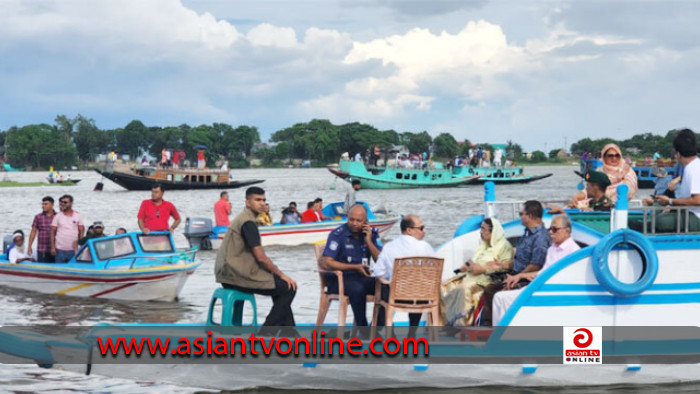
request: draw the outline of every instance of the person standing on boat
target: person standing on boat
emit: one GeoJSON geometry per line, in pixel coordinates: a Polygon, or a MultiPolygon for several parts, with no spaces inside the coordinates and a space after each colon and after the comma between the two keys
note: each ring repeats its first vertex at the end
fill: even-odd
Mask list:
{"type": "MultiPolygon", "coordinates": [[[[700,210],[696,207],[700,205],[700,160],[698,156],[697,140],[694,132],[689,129],[683,129],[678,133],[673,142],[673,147],[676,152],[676,160],[683,165],[683,173],[682,178],[676,192],[678,198],[671,198],[666,195],[655,195],[654,198],[656,202],[663,206],[696,206],[695,209],[690,209],[688,216],[688,224],[685,221],[686,216],[682,211],[680,217],[680,227],[683,231],[687,225],[689,232],[695,232],[700,231],[700,210]]],[[[656,218],[656,232],[675,232],[678,224],[677,222],[678,218],[677,212],[671,212],[658,214],[656,218]]]]}
{"type": "Polygon", "coordinates": [[[517,274],[510,277],[506,280],[506,286],[516,289],[497,292],[493,299],[493,324],[498,325],[507,310],[522,291],[523,287],[528,285],[541,272],[566,256],[580,249],[578,245],[571,237],[572,226],[570,218],[565,214],[553,216],[549,230],[552,240],[552,244],[547,250],[545,262],[541,270],[537,271],[517,274]]]}
{"type": "Polygon", "coordinates": [[[42,200],[42,212],[34,217],[27,247],[27,252],[30,256],[33,254],[32,245],[37,238],[37,261],[42,262],[51,263],[55,261],[55,257],[51,252],[51,224],[56,213],[54,210],[54,199],[49,196],[45,196],[42,200]]]}
{"type": "Polygon", "coordinates": [[[230,222],[229,217],[232,212],[232,207],[229,198],[228,192],[224,191],[220,193],[220,199],[216,202],[214,206],[215,220],[216,226],[229,226],[230,222]]]}
{"type": "Polygon", "coordinates": [[[8,250],[8,259],[10,263],[15,264],[24,261],[31,261],[31,254],[28,253],[27,246],[24,242],[24,234],[22,230],[16,230],[13,234],[13,242],[14,246],[8,250]]]}
{"type": "Polygon", "coordinates": [[[204,149],[200,149],[197,154],[198,164],[198,169],[204,169],[206,166],[205,158],[204,149]]]}
{"type": "MultiPolygon", "coordinates": [[[[375,292],[375,281],[369,272],[369,258],[377,260],[381,251],[378,231],[370,227],[367,221],[367,210],[363,205],[357,204],[351,208],[348,217],[348,221],[331,232],[328,237],[321,261],[323,268],[329,270],[338,270],[343,271],[345,295],[348,296],[357,326],[368,326],[366,315],[366,296],[375,292]]],[[[336,274],[325,274],[327,278],[328,289],[329,293],[338,293],[338,282],[336,274]]]]}
{"type": "Polygon", "coordinates": [[[503,281],[493,282],[485,287],[483,295],[484,301],[481,319],[482,325],[487,326],[492,326],[492,304],[494,295],[501,290],[510,290],[517,282],[513,283],[512,277],[520,273],[536,272],[540,270],[545,262],[547,250],[551,244],[551,238],[542,221],[543,211],[543,207],[539,201],[529,200],[524,203],[523,209],[520,213],[521,223],[525,228],[525,233],[516,249],[513,264],[513,268],[503,281]]]}
{"type": "Polygon", "coordinates": [[[216,282],[221,284],[224,288],[263,295],[272,297],[273,306],[262,326],[294,326],[295,322],[291,305],[296,293],[297,285],[295,281],[283,273],[269,258],[261,245],[261,239],[256,223],[257,216],[264,211],[266,200],[264,190],[258,187],[251,187],[246,190],[245,210],[239,213],[228,228],[217,255],[215,265],[215,272],[216,282]]]}
{"type": "Polygon", "coordinates": [[[51,252],[55,257],[55,262],[58,263],[68,262],[75,254],[78,245],[78,241],[83,235],[85,230],[82,218],[80,214],[72,209],[73,197],[70,195],[63,195],[59,200],[60,212],[54,215],[51,226],[52,230],[51,237],[51,252]]]}
{"type": "Polygon", "coordinates": [[[143,200],[137,215],[139,227],[144,234],[148,234],[151,231],[168,231],[172,232],[177,228],[181,221],[179,213],[173,204],[162,199],[164,192],[161,184],[154,184],[152,187],[152,194],[151,199],[143,200]],[[168,226],[170,217],[175,219],[172,225],[168,226]]]}
{"type": "Polygon", "coordinates": [[[359,179],[354,179],[351,184],[351,188],[348,189],[346,193],[343,209],[345,215],[347,216],[351,207],[355,205],[356,201],[356,191],[361,190],[361,183],[359,179]]]}

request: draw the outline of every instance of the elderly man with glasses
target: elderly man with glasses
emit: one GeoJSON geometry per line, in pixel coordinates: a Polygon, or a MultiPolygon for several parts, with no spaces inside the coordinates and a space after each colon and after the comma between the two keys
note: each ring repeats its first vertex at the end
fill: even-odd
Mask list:
{"type": "MultiPolygon", "coordinates": [[[[387,280],[391,280],[391,276],[393,269],[395,259],[414,256],[435,256],[434,251],[430,244],[423,240],[426,234],[426,228],[422,220],[417,215],[405,215],[400,224],[401,234],[398,238],[387,243],[382,250],[375,265],[373,273],[375,277],[382,277],[387,280]]],[[[420,321],[422,313],[409,313],[409,321],[411,326],[417,326],[420,321]]],[[[386,301],[389,295],[389,287],[386,285],[382,285],[382,298],[386,301]]],[[[384,325],[384,318],[385,314],[382,308],[379,313],[378,324],[380,326],[384,325]]]]}
{"type": "Polygon", "coordinates": [[[516,274],[510,277],[505,281],[506,285],[517,289],[498,292],[493,299],[493,324],[498,326],[506,311],[522,291],[522,287],[527,286],[538,274],[566,256],[580,249],[578,245],[571,237],[572,226],[570,218],[564,214],[553,217],[549,231],[551,237],[552,243],[547,252],[544,265],[540,271],[536,271],[516,274]]]}
{"type": "Polygon", "coordinates": [[[78,240],[82,238],[85,230],[82,218],[80,214],[72,209],[73,197],[70,195],[63,195],[59,200],[60,212],[54,215],[51,226],[51,252],[55,257],[55,262],[58,263],[68,262],[76,253],[78,246],[78,240]]]}
{"type": "Polygon", "coordinates": [[[525,228],[524,234],[515,252],[512,269],[503,282],[494,282],[485,287],[483,295],[484,303],[481,317],[482,325],[487,326],[492,326],[492,303],[494,295],[501,290],[510,290],[518,281],[512,278],[518,274],[539,271],[545,263],[547,251],[551,243],[551,239],[549,234],[542,223],[543,209],[542,205],[539,201],[529,200],[524,203],[523,209],[520,213],[521,223],[525,228]]]}

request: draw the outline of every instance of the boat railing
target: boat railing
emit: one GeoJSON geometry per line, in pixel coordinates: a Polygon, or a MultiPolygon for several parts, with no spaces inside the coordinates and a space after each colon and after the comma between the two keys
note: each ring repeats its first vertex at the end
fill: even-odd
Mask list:
{"type": "Polygon", "coordinates": [[[642,221],[643,225],[642,232],[646,235],[669,234],[679,234],[698,233],[698,231],[690,231],[689,224],[690,215],[695,215],[691,210],[696,209],[700,209],[700,206],[643,206],[638,208],[634,208],[634,211],[642,211],[642,221]],[[675,228],[671,231],[658,232],[656,227],[658,220],[658,215],[663,213],[664,214],[671,214],[675,216],[675,228]]]}
{"type": "MultiPolygon", "coordinates": [[[[489,201],[485,202],[486,206],[487,217],[495,216],[502,222],[510,221],[519,218],[519,213],[522,206],[525,202],[524,200],[518,201],[512,200],[514,201],[489,201]]],[[[547,212],[549,206],[556,205],[565,205],[571,202],[568,200],[542,200],[540,201],[547,212]]],[[[636,210],[642,210],[643,205],[641,200],[630,200],[628,205],[636,210]]]]}
{"type": "Polygon", "coordinates": [[[192,249],[180,250],[173,253],[153,255],[124,256],[111,258],[105,261],[104,269],[108,269],[109,265],[113,263],[120,262],[128,261],[130,262],[128,270],[134,269],[135,265],[139,262],[146,260],[151,264],[154,262],[158,262],[165,264],[173,265],[183,263],[190,263],[195,261],[195,258],[198,247],[193,247],[192,249]]]}

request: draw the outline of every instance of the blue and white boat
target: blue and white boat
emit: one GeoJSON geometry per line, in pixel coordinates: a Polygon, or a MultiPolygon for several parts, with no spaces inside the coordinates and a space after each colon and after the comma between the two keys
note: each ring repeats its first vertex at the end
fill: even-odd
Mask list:
{"type": "Polygon", "coordinates": [[[201,263],[196,258],[196,248],[182,251],[177,251],[171,234],[167,232],[152,232],[147,235],[142,233],[129,233],[105,237],[89,239],[78,251],[76,255],[68,263],[46,263],[25,261],[17,264],[9,263],[6,254],[0,255],[0,285],[43,293],[84,297],[147,301],[172,301],[176,299],[187,279],[201,263]]]}
{"type": "MultiPolygon", "coordinates": [[[[573,211],[574,225],[573,237],[583,248],[562,259],[537,276],[521,293],[501,321],[503,327],[464,329],[462,337],[443,337],[430,345],[430,358],[404,364],[394,360],[386,364],[332,364],[322,360],[289,364],[276,364],[269,361],[235,365],[198,363],[190,359],[179,364],[125,365],[92,365],[93,373],[136,379],[149,379],[209,388],[230,390],[260,387],[307,389],[361,390],[410,387],[454,388],[491,385],[530,386],[592,386],[626,384],[643,385],[700,381],[700,269],[697,264],[700,247],[700,234],[647,235],[632,232],[625,227],[629,218],[640,214],[636,211],[628,211],[625,186],[618,188],[621,202],[610,215],[592,213],[590,219],[573,211]],[[602,365],[562,365],[564,350],[562,327],[602,327],[602,365]],[[464,357],[468,364],[442,363],[451,357],[464,357]],[[467,341],[473,332],[476,340],[467,341]]],[[[218,330],[211,318],[217,303],[213,299],[207,326],[130,326],[98,327],[90,334],[79,338],[61,340],[35,334],[0,329],[0,351],[43,364],[62,362],[66,368],[84,372],[86,367],[77,364],[98,360],[94,338],[148,338],[170,336],[206,339],[209,330],[218,330]],[[60,349],[71,355],[57,356],[60,349]]],[[[438,252],[445,259],[445,273],[463,263],[478,243],[478,225],[484,216],[497,216],[497,204],[492,184],[487,184],[485,215],[467,219],[448,243],[438,252]]],[[[512,220],[504,225],[509,238],[520,236],[524,228],[512,220]]],[[[364,341],[361,350],[372,345],[364,341]]]]}
{"type": "MultiPolygon", "coordinates": [[[[307,223],[289,224],[275,223],[271,225],[258,227],[263,246],[279,245],[292,246],[324,242],[327,238],[329,233],[341,225],[347,222],[347,218],[343,211],[344,202],[334,202],[325,206],[321,212],[332,220],[307,223]]],[[[218,249],[227,230],[227,226],[218,226],[212,227],[212,219],[204,218],[186,218],[185,235],[191,246],[199,246],[203,249],[218,249]]],[[[366,207],[368,214],[367,219],[371,227],[377,229],[380,235],[384,235],[401,219],[401,215],[389,214],[375,214],[365,202],[358,202],[366,207]]]]}

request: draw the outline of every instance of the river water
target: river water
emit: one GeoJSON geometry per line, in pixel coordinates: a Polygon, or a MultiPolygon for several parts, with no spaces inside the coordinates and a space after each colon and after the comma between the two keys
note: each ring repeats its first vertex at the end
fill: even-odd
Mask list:
{"type": "MultiPolygon", "coordinates": [[[[217,287],[213,273],[215,252],[203,251],[197,254],[204,264],[189,278],[176,303],[119,302],[40,294],[0,287],[0,303],[3,307],[0,321],[1,325],[93,325],[97,323],[183,323],[204,321],[211,292],[217,287]]],[[[0,234],[9,234],[20,228],[28,235],[34,215],[40,212],[41,198],[49,194],[57,201],[62,194],[71,194],[75,200],[73,206],[83,216],[86,226],[98,219],[106,225],[105,233],[112,234],[119,226],[133,232],[138,229],[136,216],[141,200],[150,198],[150,192],[130,192],[92,172],[64,172],[81,181],[77,186],[0,187],[0,234]],[[98,181],[104,181],[104,191],[94,193],[93,188],[98,181]]],[[[401,190],[360,190],[357,199],[368,202],[371,207],[383,206],[392,213],[421,215],[427,227],[426,240],[436,247],[449,240],[457,227],[467,216],[482,213],[483,187],[477,185],[456,188],[401,190]]],[[[196,388],[173,386],[165,383],[132,381],[80,375],[67,372],[40,369],[32,365],[14,366],[0,365],[0,391],[76,391],[131,392],[137,391],[190,392],[196,388]]],[[[281,210],[291,201],[296,201],[301,209],[307,201],[320,197],[327,202],[343,199],[348,185],[323,169],[257,169],[233,171],[236,179],[265,179],[263,185],[274,219],[279,220],[281,210]]],[[[297,281],[299,288],[293,305],[296,321],[305,323],[314,322],[317,313],[319,285],[312,245],[294,247],[266,247],[267,254],[282,270],[297,281]]],[[[572,196],[580,179],[573,172],[578,166],[557,166],[553,167],[528,167],[525,172],[533,175],[550,173],[554,176],[529,184],[497,187],[498,200],[560,200],[572,196]]],[[[166,191],[164,198],[175,204],[184,221],[176,231],[175,238],[179,248],[188,246],[183,233],[185,217],[213,217],[213,204],[217,201],[220,191],[166,191]]],[[[2,177],[23,182],[44,180],[46,173],[3,173],[2,177]]],[[[228,190],[234,213],[243,209],[244,189],[228,190]]],[[[258,297],[259,319],[263,319],[271,305],[268,297],[258,297]]],[[[400,232],[397,224],[387,235],[388,239],[396,237],[400,232]]],[[[335,320],[336,310],[332,308],[328,315],[330,321],[335,320]]],[[[592,392],[596,390],[584,389],[576,392],[592,392]]],[[[687,390],[676,386],[673,391],[687,390]]]]}

